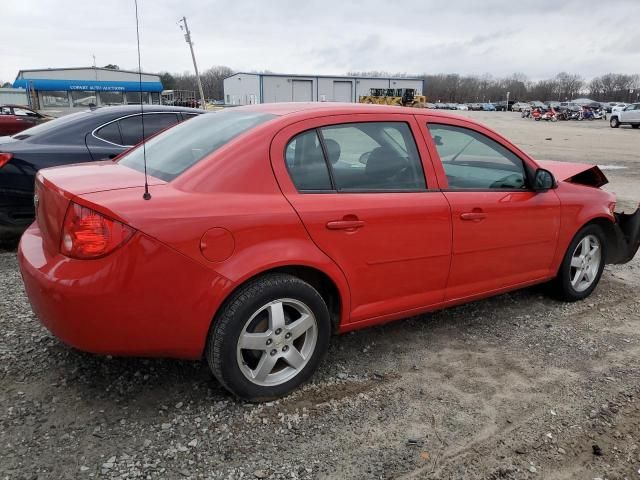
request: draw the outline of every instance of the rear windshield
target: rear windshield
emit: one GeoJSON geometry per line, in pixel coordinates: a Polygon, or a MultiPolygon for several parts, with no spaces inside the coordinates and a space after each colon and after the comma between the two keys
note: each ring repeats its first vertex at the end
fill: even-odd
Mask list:
{"type": "Polygon", "coordinates": [[[74,122],[80,118],[89,116],[92,113],[89,111],[83,111],[54,119],[22,131],[20,133],[13,135],[13,138],[21,141],[34,136],[43,134],[67,124],[74,122]]]}
{"type": "MultiPolygon", "coordinates": [[[[211,153],[218,149],[239,135],[275,117],[275,115],[255,112],[241,112],[229,110],[221,112],[204,114],[173,127],[146,142],[146,154],[147,172],[151,175],[166,181],[170,181],[211,153]]],[[[139,171],[144,171],[143,148],[139,147],[122,157],[119,163],[139,171]]]]}

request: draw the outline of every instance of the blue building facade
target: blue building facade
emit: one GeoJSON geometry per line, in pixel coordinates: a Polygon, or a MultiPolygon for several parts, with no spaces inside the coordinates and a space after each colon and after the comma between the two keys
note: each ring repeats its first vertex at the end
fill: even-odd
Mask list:
{"type": "Polygon", "coordinates": [[[26,90],[30,105],[37,109],[56,109],[60,110],[73,109],[83,109],[90,106],[133,104],[159,104],[163,88],[159,75],[144,73],[140,76],[137,72],[102,68],[87,67],[85,68],[72,68],[25,70],[19,72],[13,84],[13,88],[22,88],[26,90]]]}

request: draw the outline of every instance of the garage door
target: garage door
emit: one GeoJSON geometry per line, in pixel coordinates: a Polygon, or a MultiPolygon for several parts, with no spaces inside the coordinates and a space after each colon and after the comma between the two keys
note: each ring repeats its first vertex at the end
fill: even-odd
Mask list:
{"type": "Polygon", "coordinates": [[[293,102],[307,102],[312,101],[312,81],[308,80],[293,80],[293,102]]]}
{"type": "Polygon", "coordinates": [[[334,81],[333,86],[333,100],[337,102],[353,102],[352,91],[352,83],[349,81],[334,81]]]}

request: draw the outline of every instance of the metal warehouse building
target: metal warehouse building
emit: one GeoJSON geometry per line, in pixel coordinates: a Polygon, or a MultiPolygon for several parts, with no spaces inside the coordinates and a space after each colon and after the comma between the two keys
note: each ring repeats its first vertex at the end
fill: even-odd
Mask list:
{"type": "Polygon", "coordinates": [[[79,108],[85,108],[91,104],[96,105],[111,105],[149,103],[160,104],[160,93],[163,88],[159,75],[142,73],[142,84],[138,72],[91,67],[85,68],[67,68],[28,70],[20,70],[12,87],[25,89],[31,106],[37,109],[56,109],[61,110],[79,108]]]}
{"type": "Polygon", "coordinates": [[[423,79],[413,78],[357,77],[335,76],[315,76],[275,74],[237,73],[224,79],[224,85],[225,103],[231,105],[242,105],[260,103],[321,101],[350,102],[357,102],[360,96],[369,95],[371,88],[412,88],[416,90],[416,94],[423,94],[423,79]]]}

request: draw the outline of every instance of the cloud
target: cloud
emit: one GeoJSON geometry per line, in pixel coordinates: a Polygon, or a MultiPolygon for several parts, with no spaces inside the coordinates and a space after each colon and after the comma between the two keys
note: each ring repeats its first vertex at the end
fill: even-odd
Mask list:
{"type": "MultiPolygon", "coordinates": [[[[192,71],[191,56],[176,21],[185,14],[188,18],[201,71],[213,65],[226,65],[237,70],[266,70],[295,73],[337,74],[355,70],[377,70],[412,73],[459,72],[503,76],[516,71],[525,73],[532,79],[546,78],[562,70],[578,73],[588,78],[610,71],[635,74],[640,68],[640,44],[634,19],[640,17],[640,0],[565,0],[514,1],[510,0],[405,0],[391,3],[386,0],[355,1],[351,0],[193,0],[186,2],[171,0],[140,0],[142,63],[145,71],[192,71]]],[[[27,68],[85,66],[92,63],[92,54],[96,54],[98,66],[114,63],[124,68],[137,66],[133,0],[112,0],[108,2],[79,2],[68,0],[32,0],[24,2],[3,2],[3,40],[0,44],[0,80],[13,80],[18,70],[27,68]]]]}

